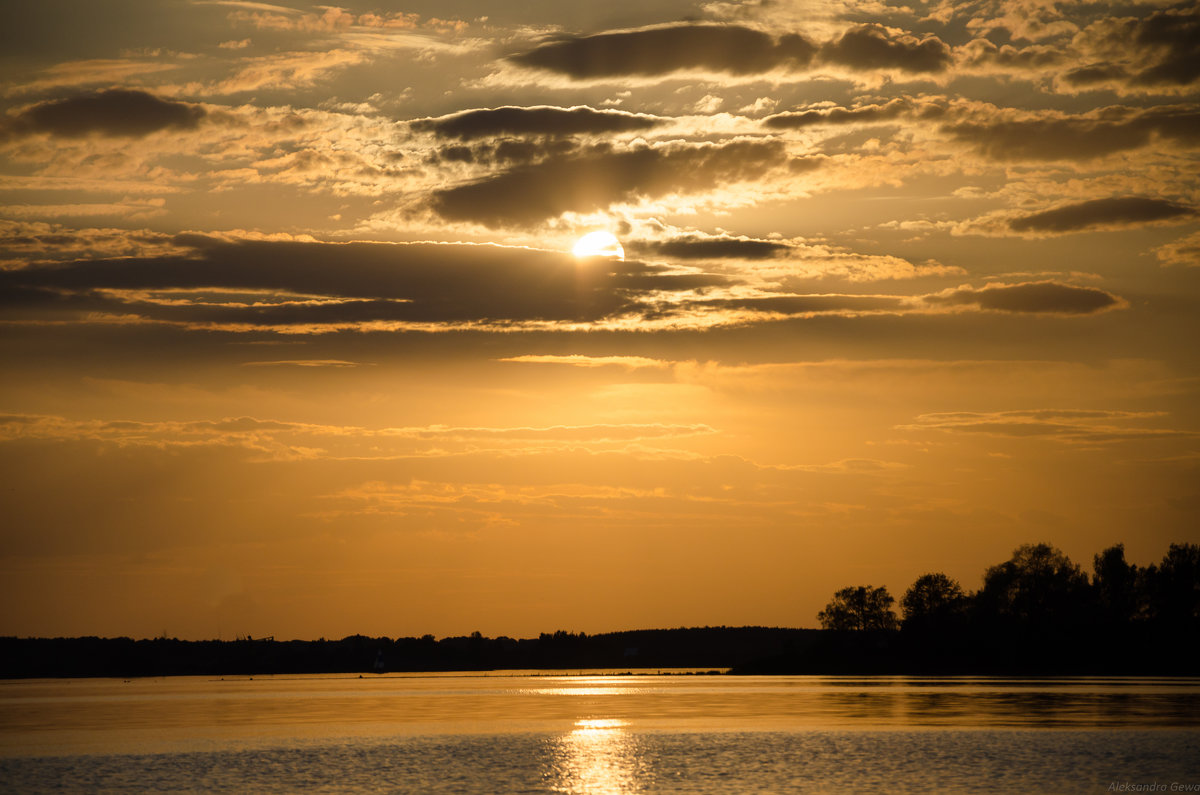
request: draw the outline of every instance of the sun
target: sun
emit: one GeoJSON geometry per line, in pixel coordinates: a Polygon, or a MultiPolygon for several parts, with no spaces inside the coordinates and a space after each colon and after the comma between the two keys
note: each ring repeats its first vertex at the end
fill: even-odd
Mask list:
{"type": "Polygon", "coordinates": [[[576,242],[572,250],[573,255],[580,258],[589,257],[613,257],[624,260],[624,249],[616,237],[608,231],[599,230],[591,232],[584,235],[576,242]]]}

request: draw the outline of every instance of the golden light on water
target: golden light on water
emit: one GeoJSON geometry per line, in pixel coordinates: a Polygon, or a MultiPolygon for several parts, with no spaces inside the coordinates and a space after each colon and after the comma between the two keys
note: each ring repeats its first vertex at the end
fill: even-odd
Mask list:
{"type": "Polygon", "coordinates": [[[620,719],[584,719],[576,721],[575,726],[575,732],[586,731],[609,730],[621,728],[628,725],[628,722],[620,719]]]}
{"type": "Polygon", "coordinates": [[[647,779],[632,736],[626,730],[628,722],[618,719],[582,719],[575,722],[575,728],[560,740],[555,750],[554,763],[555,788],[560,791],[612,795],[640,792],[647,779]]]}
{"type": "Polygon", "coordinates": [[[577,257],[592,257],[596,256],[613,257],[624,260],[624,248],[617,238],[610,232],[603,230],[597,230],[584,235],[573,245],[572,254],[577,257]]]}

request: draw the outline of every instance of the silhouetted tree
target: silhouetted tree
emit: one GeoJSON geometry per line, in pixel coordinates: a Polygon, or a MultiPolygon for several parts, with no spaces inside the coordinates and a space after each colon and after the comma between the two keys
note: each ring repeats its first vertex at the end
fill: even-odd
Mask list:
{"type": "Polygon", "coordinates": [[[942,573],[927,573],[918,578],[901,599],[901,606],[904,614],[903,627],[904,631],[931,632],[953,631],[965,620],[968,600],[959,583],[942,573]]]}
{"type": "Polygon", "coordinates": [[[1092,586],[1094,603],[1102,624],[1110,631],[1126,627],[1133,620],[1144,617],[1148,608],[1146,589],[1146,571],[1125,561],[1124,544],[1117,544],[1102,551],[1094,556],[1092,586]]]}
{"type": "Polygon", "coordinates": [[[1172,543],[1158,568],[1152,567],[1147,578],[1151,607],[1155,620],[1160,626],[1177,631],[1188,631],[1200,628],[1200,545],[1172,543]]]}
{"type": "Polygon", "coordinates": [[[1021,625],[1036,626],[1058,619],[1077,620],[1080,607],[1086,604],[1088,581],[1082,570],[1057,548],[1044,543],[1024,545],[1017,548],[1010,560],[986,570],[980,598],[989,611],[998,617],[1021,625]]]}
{"type": "Polygon", "coordinates": [[[859,586],[843,588],[835,593],[833,598],[817,616],[824,629],[861,631],[868,630],[893,630],[897,628],[897,619],[891,608],[894,600],[885,587],[859,586]]]}
{"type": "Polygon", "coordinates": [[[1092,591],[1086,574],[1057,548],[1044,543],[1018,546],[1010,560],[986,570],[983,588],[976,596],[973,629],[977,634],[979,652],[992,666],[1030,671],[1052,671],[1075,670],[1098,659],[1089,642],[1095,639],[1092,591]]]}

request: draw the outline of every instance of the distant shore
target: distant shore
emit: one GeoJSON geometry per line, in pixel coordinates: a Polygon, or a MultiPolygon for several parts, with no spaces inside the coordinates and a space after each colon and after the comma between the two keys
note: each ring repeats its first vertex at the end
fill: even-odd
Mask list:
{"type": "Polygon", "coordinates": [[[998,654],[983,641],[967,646],[898,631],[855,632],[809,629],[722,626],[628,631],[591,635],[558,631],[527,639],[482,636],[395,638],[355,635],[337,640],[296,640],[254,639],[190,641],[167,638],[0,638],[0,678],[129,677],[184,675],[236,676],[280,674],[434,672],[506,670],[563,671],[604,668],[619,676],[652,669],[690,669],[698,673],[764,674],[949,675],[1200,675],[1200,657],[1194,637],[1175,638],[1171,643],[1129,644],[1099,637],[1092,643],[1078,645],[1070,655],[1035,658],[998,654]]]}

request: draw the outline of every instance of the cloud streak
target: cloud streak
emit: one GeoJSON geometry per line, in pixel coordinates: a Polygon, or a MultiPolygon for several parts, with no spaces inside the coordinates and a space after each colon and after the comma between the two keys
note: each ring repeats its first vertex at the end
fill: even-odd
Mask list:
{"type": "Polygon", "coordinates": [[[1125,304],[1119,297],[1098,288],[1076,286],[1048,281],[1009,285],[989,284],[982,288],[962,287],[923,297],[927,304],[956,307],[973,306],[986,310],[1010,313],[1042,313],[1072,315],[1086,315],[1117,308],[1125,304]]]}
{"type": "Polygon", "coordinates": [[[491,109],[472,109],[434,118],[415,120],[409,124],[414,130],[431,132],[440,137],[463,140],[473,140],[508,135],[561,136],[645,131],[662,124],[663,120],[646,114],[637,114],[615,110],[598,110],[585,106],[570,107],[538,106],[525,107],[505,106],[491,109]]]}
{"type": "Polygon", "coordinates": [[[657,255],[686,260],[727,259],[762,260],[779,256],[791,250],[790,244],[769,240],[727,237],[707,237],[692,235],[662,240],[631,241],[625,245],[627,252],[657,255]]]}
{"type": "Polygon", "coordinates": [[[1093,445],[1140,441],[1196,435],[1167,428],[1139,427],[1138,423],[1161,418],[1161,413],[1111,410],[1063,409],[1039,409],[993,412],[951,412],[920,415],[913,424],[899,426],[900,430],[974,434],[1021,439],[1044,439],[1072,445],[1093,445]]]}
{"type": "Polygon", "coordinates": [[[1015,218],[1009,221],[1009,228],[1016,232],[1068,233],[1093,229],[1109,229],[1143,225],[1158,222],[1186,219],[1196,214],[1195,209],[1166,200],[1141,197],[1114,197],[1069,204],[1044,211],[1015,218]]]}
{"type": "Polygon", "coordinates": [[[453,455],[490,449],[496,450],[546,445],[568,448],[574,445],[619,445],[642,440],[661,440],[714,434],[716,429],[701,423],[642,423],[496,427],[436,425],[370,428],[366,427],[289,422],[248,417],[229,417],[213,421],[165,421],[161,422],[78,420],[52,415],[24,414],[0,414],[0,442],[31,440],[66,442],[102,442],[126,448],[133,447],[167,448],[218,447],[240,448],[256,453],[272,453],[272,460],[307,458],[343,458],[418,455],[453,455]]]}
{"type": "Polygon", "coordinates": [[[7,123],[7,133],[12,136],[44,133],[67,138],[77,138],[93,135],[120,138],[140,138],[155,132],[171,129],[194,130],[207,116],[205,109],[196,105],[163,99],[144,91],[123,89],[109,89],[102,91],[82,93],[63,99],[38,103],[22,111],[7,123]]]}

